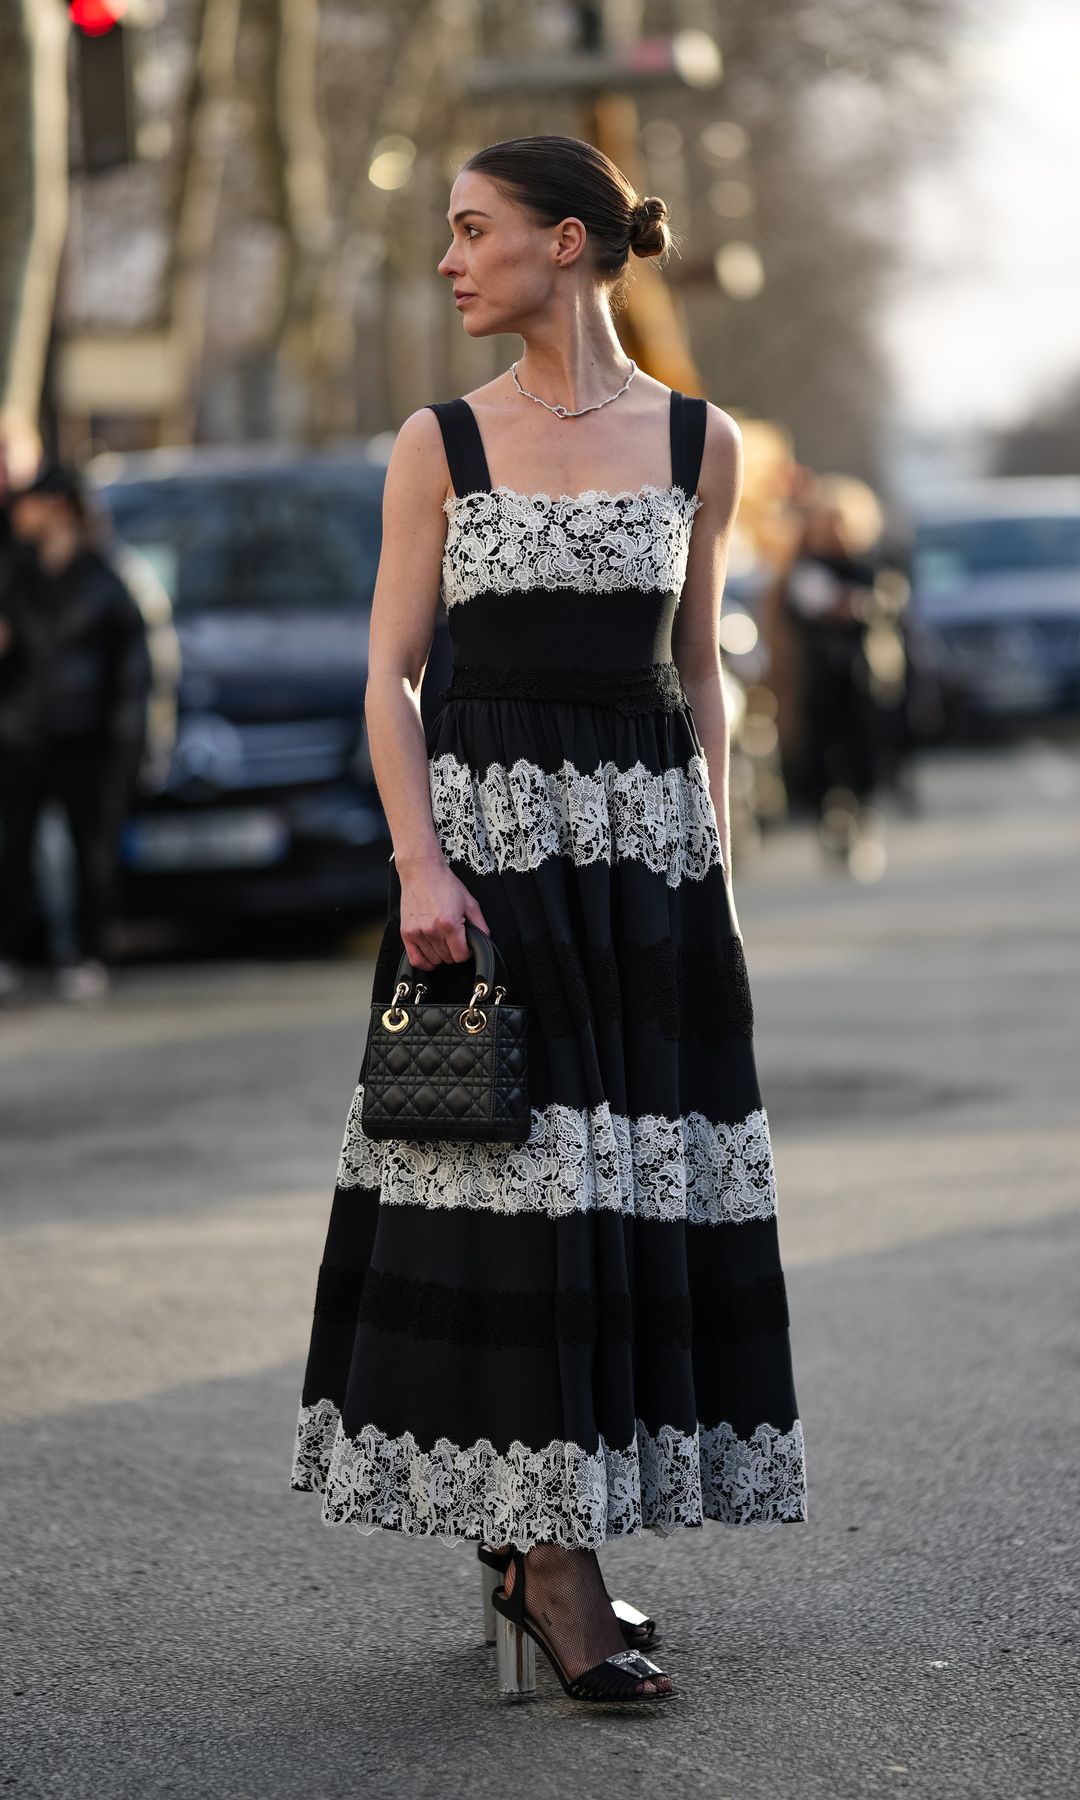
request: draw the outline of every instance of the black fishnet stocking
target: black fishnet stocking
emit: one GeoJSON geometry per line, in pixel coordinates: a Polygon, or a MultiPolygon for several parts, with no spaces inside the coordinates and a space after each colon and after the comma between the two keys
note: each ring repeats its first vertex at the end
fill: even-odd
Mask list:
{"type": "MultiPolygon", "coordinates": [[[[570,1680],[626,1649],[626,1643],[607,1594],[595,1552],[541,1544],[528,1551],[524,1559],[526,1612],[546,1638],[570,1680]]],[[[641,1693],[666,1692],[672,1687],[668,1676],[657,1676],[639,1683],[641,1693]]],[[[503,1583],[508,1596],[514,1589],[517,1566],[512,1560],[503,1583]]]]}

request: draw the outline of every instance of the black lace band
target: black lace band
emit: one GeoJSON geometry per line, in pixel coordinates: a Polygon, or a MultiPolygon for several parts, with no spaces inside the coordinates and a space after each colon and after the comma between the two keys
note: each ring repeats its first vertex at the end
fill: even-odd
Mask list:
{"type": "MultiPolygon", "coordinates": [[[[742,941],[734,934],[715,949],[696,944],[675,946],[669,939],[653,944],[587,945],[581,948],[546,937],[528,943],[505,937],[499,945],[514,998],[535,1007],[537,1018],[546,1034],[559,1038],[605,1025],[619,1024],[623,1029],[638,1029],[655,1021],[662,1035],[669,1042],[699,1031],[707,1032],[710,1039],[753,1036],[754,1023],[752,998],[742,941]]],[[[374,995],[384,1001],[392,994],[401,939],[387,931],[375,966],[374,995]]],[[[471,967],[455,966],[461,972],[436,978],[459,983],[462,996],[468,996],[471,967]]],[[[456,998],[459,985],[445,991],[456,998]]]]}
{"type": "Polygon", "coordinates": [[[499,699],[558,701],[608,706],[628,715],[653,712],[678,712],[686,703],[677,665],[671,661],[620,669],[508,667],[469,663],[455,668],[450,685],[441,692],[442,700],[499,699]]]}
{"type": "Polygon", "coordinates": [[[701,1342],[734,1343],[757,1334],[788,1329],[789,1319],[784,1274],[774,1273],[743,1284],[726,1283],[697,1284],[694,1293],[664,1295],[565,1288],[544,1292],[466,1290],[437,1282],[411,1279],[372,1268],[362,1272],[322,1265],[319,1276],[315,1311],[323,1318],[342,1318],[385,1331],[406,1331],[417,1338],[467,1346],[538,1347],[552,1344],[635,1343],[640,1347],[701,1342]]]}

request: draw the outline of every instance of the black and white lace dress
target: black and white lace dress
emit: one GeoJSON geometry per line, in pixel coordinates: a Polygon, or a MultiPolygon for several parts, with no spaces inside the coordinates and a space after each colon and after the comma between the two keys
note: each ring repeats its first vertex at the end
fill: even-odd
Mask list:
{"type": "MultiPolygon", "coordinates": [[[[437,405],[453,486],[442,571],[455,671],[428,739],[432,815],[447,859],[477,898],[509,970],[510,996],[529,1005],[531,1136],[523,1146],[373,1142],[360,1129],[363,1069],[348,1119],[316,1299],[291,1484],[321,1494],[324,1521],[529,1548],[536,1540],[588,1547],[650,1527],[667,1532],[707,1520],[764,1525],[806,1518],[803,1438],[793,1387],[770,1138],[754,1065],[751,1002],[741,942],[734,932],[705,757],[671,654],[671,632],[685,573],[704,438],[705,403],[671,395],[672,485],[554,497],[491,487],[477,419],[463,399],[437,405]]],[[[400,952],[400,886],[391,860],[389,904],[372,994],[389,1001],[400,952]]],[[[427,974],[430,997],[468,998],[472,961],[427,974]]]]}

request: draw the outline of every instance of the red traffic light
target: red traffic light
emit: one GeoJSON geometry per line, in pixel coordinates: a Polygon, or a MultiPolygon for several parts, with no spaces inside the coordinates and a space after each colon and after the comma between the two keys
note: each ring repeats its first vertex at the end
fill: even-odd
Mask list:
{"type": "Polygon", "coordinates": [[[103,36],[113,29],[119,22],[127,7],[127,0],[69,0],[69,14],[73,24],[88,36],[103,36]]]}

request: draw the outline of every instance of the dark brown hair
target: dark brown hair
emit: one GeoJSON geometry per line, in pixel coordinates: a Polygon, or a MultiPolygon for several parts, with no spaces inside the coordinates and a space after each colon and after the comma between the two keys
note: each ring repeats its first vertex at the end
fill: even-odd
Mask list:
{"type": "Polygon", "coordinates": [[[509,193],[511,198],[529,210],[541,225],[553,225],[570,216],[580,218],[588,234],[597,280],[609,290],[608,301],[616,311],[626,298],[629,254],[665,261],[677,241],[671,229],[666,201],[657,196],[638,196],[626,176],[606,154],[583,139],[553,135],[537,135],[503,141],[479,150],[466,160],[461,170],[483,174],[509,193]]]}

